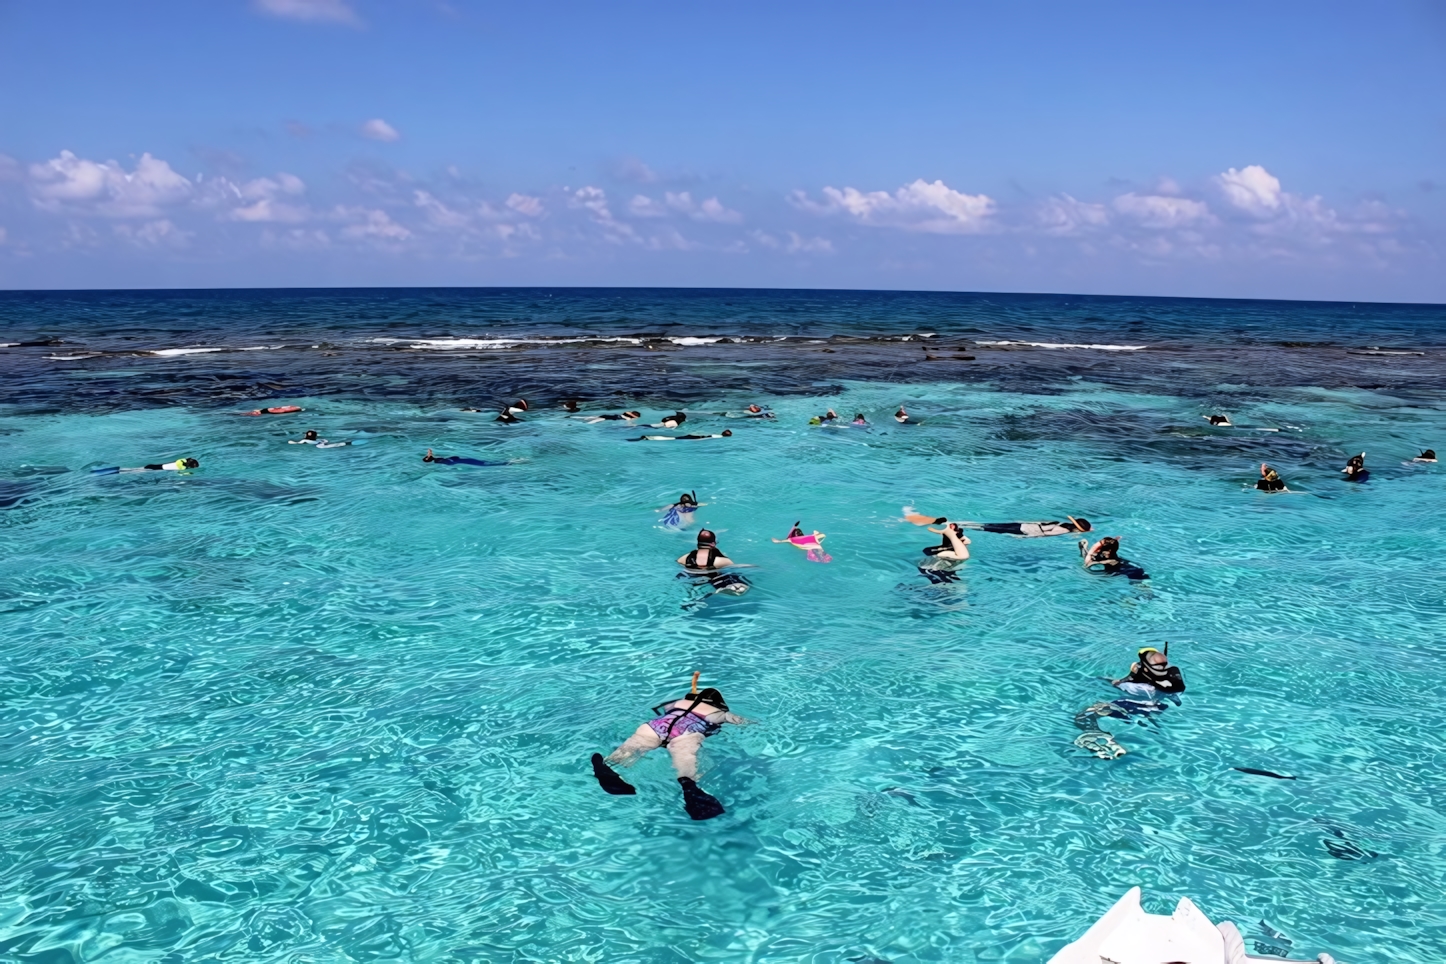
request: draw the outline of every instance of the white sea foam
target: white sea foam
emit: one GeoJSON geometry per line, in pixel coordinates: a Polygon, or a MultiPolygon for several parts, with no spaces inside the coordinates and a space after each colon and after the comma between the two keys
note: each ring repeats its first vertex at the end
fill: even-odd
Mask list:
{"type": "Polygon", "coordinates": [[[667,340],[680,346],[698,346],[716,343],[730,340],[720,336],[708,337],[681,336],[679,337],[669,337],[667,340]]]}
{"type": "Polygon", "coordinates": [[[560,346],[600,343],[642,344],[643,339],[634,337],[561,337],[555,338],[478,339],[470,338],[428,339],[403,342],[387,339],[372,339],[373,342],[396,344],[403,344],[407,349],[448,351],[465,350],[497,350],[529,345],[560,346]]]}
{"type": "Polygon", "coordinates": [[[0,348],[16,347],[19,346],[19,343],[0,343],[0,348]]]}
{"type": "Polygon", "coordinates": [[[231,351],[248,351],[275,350],[285,346],[249,346],[236,348],[228,347],[198,347],[161,349],[144,351],[144,354],[162,357],[170,357],[231,351]]]}
{"type": "Polygon", "coordinates": [[[1134,351],[1147,349],[1146,345],[1083,344],[1067,343],[1042,343],[1004,340],[992,341],[976,340],[974,344],[983,345],[1010,346],[1023,346],[1050,349],[1081,349],[1111,351],[1134,351]]]}
{"type": "Polygon", "coordinates": [[[94,357],[98,357],[103,353],[95,352],[82,353],[67,355],[56,355],[46,356],[46,360],[80,360],[94,357]]]}

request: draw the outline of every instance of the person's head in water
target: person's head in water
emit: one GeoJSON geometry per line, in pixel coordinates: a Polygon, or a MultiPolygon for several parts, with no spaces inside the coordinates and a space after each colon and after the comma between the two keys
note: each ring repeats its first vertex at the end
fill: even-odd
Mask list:
{"type": "Polygon", "coordinates": [[[1275,481],[1279,479],[1278,472],[1272,468],[1267,468],[1264,474],[1264,478],[1268,481],[1275,481]]]}
{"type": "Polygon", "coordinates": [[[711,687],[707,687],[694,694],[690,694],[690,699],[696,699],[701,702],[717,708],[726,712],[729,708],[726,703],[722,694],[718,689],[711,687]]]}
{"type": "Polygon", "coordinates": [[[528,402],[524,399],[518,399],[511,407],[527,411],[529,407],[528,402]]]}
{"type": "Polygon", "coordinates": [[[1169,666],[1168,658],[1161,652],[1153,647],[1144,647],[1137,652],[1141,668],[1150,677],[1162,679],[1166,676],[1169,666]]]}
{"type": "Polygon", "coordinates": [[[1359,455],[1353,456],[1347,462],[1348,467],[1358,470],[1364,467],[1364,459],[1363,454],[1359,455]]]}
{"type": "Polygon", "coordinates": [[[731,437],[733,433],[732,433],[731,429],[724,429],[721,435],[725,437],[731,437]]]}
{"type": "Polygon", "coordinates": [[[1418,459],[1422,461],[1437,461],[1437,456],[1433,449],[1427,449],[1422,451],[1418,459]]]}
{"type": "Polygon", "coordinates": [[[680,496],[677,503],[680,506],[696,506],[697,504],[696,500],[692,494],[684,492],[680,496]]]}
{"type": "Polygon", "coordinates": [[[638,411],[626,411],[622,414],[624,418],[629,418],[629,419],[641,417],[641,413],[638,411]]]}
{"type": "Polygon", "coordinates": [[[1100,559],[1112,559],[1117,557],[1119,546],[1119,539],[1116,537],[1104,537],[1098,542],[1098,547],[1095,553],[1095,558],[1100,559]]]}
{"type": "Polygon", "coordinates": [[[192,469],[199,468],[199,461],[194,458],[185,458],[180,460],[181,466],[186,469],[192,469]]]}
{"type": "Polygon", "coordinates": [[[576,413],[579,409],[579,402],[575,399],[567,399],[563,401],[563,406],[565,410],[571,413],[576,413]]]}
{"type": "Polygon", "coordinates": [[[747,406],[747,411],[751,413],[759,413],[762,411],[761,407],[754,403],[747,406]]]}
{"type": "Polygon", "coordinates": [[[866,420],[863,413],[855,413],[854,420],[858,422],[862,422],[866,420]]]}
{"type": "Polygon", "coordinates": [[[699,547],[712,546],[716,546],[716,535],[711,530],[703,529],[697,533],[697,543],[699,547]]]}
{"type": "Polygon", "coordinates": [[[1092,531],[1092,526],[1089,520],[1082,517],[1072,518],[1078,532],[1087,532],[1092,531]]]}
{"type": "Polygon", "coordinates": [[[306,430],[303,436],[304,440],[314,441],[318,440],[318,434],[317,430],[306,430]]]}
{"type": "Polygon", "coordinates": [[[806,535],[800,527],[798,523],[795,523],[790,532],[788,537],[791,538],[800,537],[806,535]]]}

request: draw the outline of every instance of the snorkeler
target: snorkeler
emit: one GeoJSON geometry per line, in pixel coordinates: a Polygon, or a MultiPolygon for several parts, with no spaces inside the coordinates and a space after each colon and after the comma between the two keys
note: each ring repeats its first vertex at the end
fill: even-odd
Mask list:
{"type": "Polygon", "coordinates": [[[1257,490],[1269,492],[1287,491],[1285,482],[1281,479],[1276,471],[1265,463],[1261,463],[1260,468],[1261,478],[1255,482],[1254,486],[1257,490]]]}
{"type": "Polygon", "coordinates": [[[720,434],[692,434],[680,436],[645,435],[637,438],[628,439],[627,441],[662,441],[685,440],[697,440],[723,438],[733,436],[731,430],[726,429],[720,434]]]}
{"type": "Polygon", "coordinates": [[[1433,449],[1424,449],[1418,457],[1414,458],[1410,461],[1418,463],[1437,463],[1437,459],[1436,454],[1433,449]]]}
{"type": "Polygon", "coordinates": [[[421,460],[425,463],[443,465],[467,465],[487,467],[504,465],[508,462],[500,462],[488,461],[467,457],[451,456],[453,457],[435,456],[430,448],[421,460]]]}
{"type": "Polygon", "coordinates": [[[703,505],[696,500],[696,492],[689,493],[685,492],[680,495],[678,501],[660,510],[666,512],[662,521],[663,527],[673,529],[685,528],[693,523],[693,514],[703,505]]]}
{"type": "Polygon", "coordinates": [[[731,713],[721,693],[715,688],[697,689],[699,674],[695,673],[689,693],[685,697],[653,707],[655,718],[639,726],[631,736],[605,759],[595,752],[591,759],[594,776],[604,791],[613,795],[634,795],[637,791],[609,766],[609,762],[629,766],[643,755],[661,746],[667,746],[682,791],[685,810],[693,820],[707,820],[721,815],[726,811],[720,802],[697,786],[697,757],[704,739],[718,733],[724,724],[749,725],[752,721],[731,713]]]}
{"type": "Polygon", "coordinates": [[[565,399],[562,403],[562,408],[569,413],[575,413],[579,412],[579,402],[575,399],[565,399]]]}
{"type": "Polygon", "coordinates": [[[1088,546],[1088,539],[1080,539],[1079,546],[1083,566],[1086,570],[1108,575],[1123,575],[1132,580],[1141,580],[1149,577],[1141,567],[1119,556],[1119,537],[1106,536],[1101,538],[1093,547],[1088,546]]]}
{"type": "Polygon", "coordinates": [[[837,414],[834,410],[830,409],[822,416],[816,416],[810,419],[809,425],[826,425],[835,422],[838,418],[837,414]]]}
{"type": "Polygon", "coordinates": [[[706,573],[736,565],[733,560],[724,555],[717,545],[716,536],[711,530],[703,529],[697,533],[697,548],[678,558],[677,563],[693,573],[706,573]]]}
{"type": "Polygon", "coordinates": [[[901,405],[894,415],[895,421],[900,424],[915,425],[922,424],[907,413],[905,406],[901,405]]]}
{"type": "MultiPolygon", "coordinates": [[[[1163,652],[1153,647],[1144,647],[1137,651],[1138,660],[1132,664],[1128,674],[1120,679],[1112,680],[1113,685],[1125,689],[1133,685],[1151,687],[1154,691],[1176,695],[1185,692],[1186,686],[1179,668],[1168,663],[1168,641],[1163,652]]],[[[1150,693],[1134,692],[1134,695],[1154,695],[1150,693]]]]}
{"type": "Polygon", "coordinates": [[[1138,661],[1131,665],[1129,674],[1121,679],[1107,680],[1130,697],[1095,702],[1077,713],[1073,724],[1084,732],[1073,741],[1076,746],[1102,759],[1115,759],[1128,751],[1100,726],[1101,719],[1117,719],[1132,722],[1158,724],[1157,718],[1168,708],[1165,699],[1180,706],[1179,694],[1185,693],[1185,683],[1178,668],[1169,665],[1167,656],[1152,646],[1138,649],[1138,661]]]}
{"type": "Polygon", "coordinates": [[[749,418],[771,419],[775,417],[773,412],[754,403],[747,406],[744,417],[749,418]]]}
{"type": "Polygon", "coordinates": [[[354,442],[350,440],[335,442],[319,438],[317,430],[307,430],[301,439],[293,440],[288,440],[288,444],[316,445],[318,449],[322,449],[349,446],[354,442]]]}
{"type": "Polygon", "coordinates": [[[1362,452],[1358,455],[1351,457],[1348,461],[1345,468],[1341,470],[1346,476],[1346,482],[1363,482],[1369,478],[1369,472],[1365,467],[1364,458],[1366,453],[1362,452]]]}
{"type": "Polygon", "coordinates": [[[183,472],[200,468],[200,462],[194,458],[181,458],[171,462],[165,463],[148,464],[142,467],[105,467],[93,469],[92,474],[105,475],[123,473],[132,473],[156,471],[170,471],[183,472]]]}
{"type": "Polygon", "coordinates": [[[288,414],[300,412],[304,410],[300,406],[288,405],[257,409],[239,414],[250,416],[275,415],[288,414]]]}
{"type": "Polygon", "coordinates": [[[704,605],[703,600],[713,595],[741,596],[749,591],[753,584],[740,573],[718,571],[706,574],[682,572],[678,573],[676,578],[691,580],[690,584],[695,591],[689,601],[683,604],[683,609],[691,609],[704,605]]]}
{"type": "Polygon", "coordinates": [[[957,523],[961,527],[987,532],[1011,535],[1024,538],[1044,537],[1082,533],[1092,531],[1092,526],[1087,519],[1066,515],[1067,522],[1049,521],[1035,522],[985,523],[964,521],[957,523]]]}
{"type": "Polygon", "coordinates": [[[641,413],[637,411],[626,411],[620,414],[607,414],[584,416],[579,416],[590,424],[594,424],[606,421],[631,421],[641,417],[641,413]]]}
{"type": "Polygon", "coordinates": [[[963,535],[962,531],[957,524],[947,523],[944,529],[935,529],[931,527],[927,530],[944,537],[939,545],[925,547],[922,551],[927,555],[940,559],[961,562],[969,559],[970,555],[967,547],[970,543],[968,537],[963,535]]]}
{"type": "Polygon", "coordinates": [[[863,427],[869,425],[863,413],[856,413],[851,425],[863,427]]]}
{"type": "Polygon", "coordinates": [[[825,552],[822,545],[822,540],[827,537],[816,529],[810,534],[805,534],[799,527],[799,522],[796,522],[785,539],[772,539],[773,543],[790,544],[806,552],[809,561],[827,563],[832,561],[832,557],[825,552]]]}
{"type": "Polygon", "coordinates": [[[1231,422],[1227,416],[1223,415],[1204,415],[1203,417],[1210,423],[1212,427],[1233,427],[1231,422]]]}

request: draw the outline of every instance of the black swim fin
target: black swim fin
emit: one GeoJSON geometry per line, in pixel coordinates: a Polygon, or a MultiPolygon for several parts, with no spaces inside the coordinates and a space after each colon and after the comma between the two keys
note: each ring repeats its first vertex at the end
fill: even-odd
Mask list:
{"type": "Polygon", "coordinates": [[[594,775],[600,786],[608,793],[614,795],[633,795],[637,792],[635,788],[620,777],[612,768],[608,766],[601,754],[593,753],[591,760],[594,775]]]}
{"type": "Polygon", "coordinates": [[[678,780],[682,788],[685,810],[693,820],[706,820],[725,814],[725,809],[721,802],[697,786],[693,779],[681,776],[678,780]]]}

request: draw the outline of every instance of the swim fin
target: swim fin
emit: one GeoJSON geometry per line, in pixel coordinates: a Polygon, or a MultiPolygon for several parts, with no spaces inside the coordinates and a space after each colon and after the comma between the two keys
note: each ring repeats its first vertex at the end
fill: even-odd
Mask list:
{"type": "Polygon", "coordinates": [[[697,786],[693,778],[681,777],[677,779],[682,788],[685,810],[693,820],[706,820],[725,814],[725,809],[721,802],[697,786]]]}
{"type": "Polygon", "coordinates": [[[636,788],[621,778],[613,769],[609,767],[600,753],[593,753],[591,760],[594,775],[602,789],[606,792],[613,795],[636,795],[636,788]]]}

